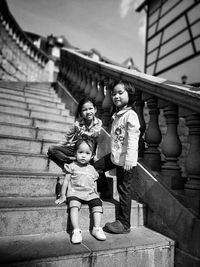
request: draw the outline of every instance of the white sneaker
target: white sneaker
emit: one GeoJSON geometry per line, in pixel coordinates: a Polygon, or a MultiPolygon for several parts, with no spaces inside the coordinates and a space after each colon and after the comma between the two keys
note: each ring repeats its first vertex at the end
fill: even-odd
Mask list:
{"type": "Polygon", "coordinates": [[[77,244],[82,242],[82,238],[81,231],[80,229],[74,229],[72,235],[71,241],[72,243],[77,244]]]}
{"type": "Polygon", "coordinates": [[[102,241],[106,240],[106,237],[101,227],[93,227],[92,234],[95,238],[102,241]]]}

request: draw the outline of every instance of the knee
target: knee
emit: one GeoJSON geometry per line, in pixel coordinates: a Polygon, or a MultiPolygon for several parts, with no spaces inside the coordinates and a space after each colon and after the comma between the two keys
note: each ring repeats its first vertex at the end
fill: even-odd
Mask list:
{"type": "Polygon", "coordinates": [[[50,155],[54,154],[57,149],[58,148],[54,145],[53,145],[49,147],[48,150],[47,154],[50,155]]]}

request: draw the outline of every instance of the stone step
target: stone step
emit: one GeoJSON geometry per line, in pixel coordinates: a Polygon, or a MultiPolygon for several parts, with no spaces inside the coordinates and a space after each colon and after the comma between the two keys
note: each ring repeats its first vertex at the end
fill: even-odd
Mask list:
{"type": "Polygon", "coordinates": [[[29,104],[28,103],[27,108],[23,108],[5,105],[0,104],[0,112],[4,112],[6,113],[24,116],[30,117],[34,116],[35,112],[37,115],[39,111],[40,114],[40,118],[46,118],[50,117],[51,119],[60,121],[64,120],[65,122],[64,118],[67,116],[71,116],[69,114],[69,110],[56,109],[54,108],[42,107],[38,105],[34,104],[29,104]]]}
{"type": "Polygon", "coordinates": [[[60,99],[56,99],[52,101],[51,99],[43,98],[39,97],[26,96],[28,97],[15,95],[10,94],[0,93],[0,99],[4,100],[2,101],[8,100],[17,101],[25,103],[34,103],[36,104],[45,106],[49,107],[53,107],[64,108],[65,106],[65,104],[63,103],[61,103],[60,99]]]}
{"type": "Polygon", "coordinates": [[[27,105],[28,107],[28,109],[37,111],[46,112],[59,115],[64,116],[70,116],[70,111],[68,109],[64,109],[56,108],[56,109],[52,107],[48,107],[35,104],[31,104],[31,103],[27,105]]]}
{"type": "Polygon", "coordinates": [[[51,108],[56,109],[56,108],[64,110],[65,108],[65,104],[63,103],[57,103],[46,101],[42,101],[42,103],[37,100],[39,99],[27,99],[28,102],[26,103],[27,102],[11,99],[9,99],[7,95],[6,99],[5,97],[0,98],[0,105],[6,105],[15,107],[24,108],[28,108],[28,105],[32,105],[31,104],[43,107],[51,108]]]}
{"type": "Polygon", "coordinates": [[[4,88],[0,87],[0,92],[8,94],[11,94],[24,96],[26,92],[27,94],[28,92],[34,94],[45,96],[50,96],[54,97],[56,96],[57,98],[57,95],[53,88],[51,88],[45,91],[46,90],[42,90],[35,88],[17,88],[19,89],[13,88],[4,88]]]}
{"type": "Polygon", "coordinates": [[[30,98],[33,99],[38,99],[39,101],[43,100],[44,101],[54,102],[57,103],[61,103],[61,101],[56,94],[56,96],[41,95],[37,94],[35,94],[30,92],[26,92],[26,90],[23,95],[13,93],[12,95],[10,92],[4,92],[0,91],[0,98],[7,98],[24,102],[29,102],[26,100],[30,98]]]}
{"type": "Polygon", "coordinates": [[[60,182],[62,183],[65,174],[60,170],[60,173],[35,172],[24,172],[10,171],[12,170],[6,171],[1,171],[0,169],[0,197],[51,197],[55,195],[55,189],[57,182],[57,177],[60,177],[60,182]]]}
{"type": "Polygon", "coordinates": [[[17,115],[13,114],[5,113],[0,112],[0,123],[7,123],[7,122],[11,124],[15,124],[27,126],[36,126],[34,125],[35,121],[33,118],[25,117],[26,116],[17,115]]]}
{"type": "Polygon", "coordinates": [[[7,123],[0,123],[0,135],[5,135],[19,137],[23,137],[37,139],[57,140],[58,141],[63,140],[64,138],[65,133],[69,130],[71,126],[70,124],[66,124],[65,127],[65,131],[58,131],[55,129],[48,129],[35,127],[20,125],[13,124],[7,123]]]}
{"type": "Polygon", "coordinates": [[[0,112],[4,112],[13,114],[13,113],[25,116],[29,116],[30,112],[30,110],[53,114],[61,116],[70,116],[69,111],[68,109],[56,109],[52,107],[49,108],[47,107],[35,104],[27,104],[26,106],[22,107],[17,106],[18,102],[15,102],[10,106],[8,102],[8,104],[2,103],[0,101],[0,112]],[[14,107],[14,103],[17,105],[15,106],[14,107]]]}
{"type": "Polygon", "coordinates": [[[50,88],[52,88],[52,84],[49,82],[30,82],[26,83],[26,88],[37,88],[41,90],[46,90],[50,88]]]}
{"type": "Polygon", "coordinates": [[[49,146],[57,143],[57,141],[43,140],[45,139],[40,140],[38,139],[36,140],[32,138],[20,137],[13,137],[6,135],[1,135],[0,138],[0,146],[1,150],[3,150],[13,152],[31,153],[32,154],[42,154],[46,155],[49,146]]]}
{"type": "Polygon", "coordinates": [[[50,114],[46,112],[37,111],[33,110],[31,110],[30,113],[30,117],[35,118],[37,118],[47,120],[53,120],[59,122],[69,122],[73,123],[74,121],[74,117],[70,116],[60,115],[54,114],[50,114]]]}
{"type": "Polygon", "coordinates": [[[68,125],[70,125],[74,122],[74,118],[67,117],[68,120],[67,121],[63,123],[64,122],[58,122],[51,120],[44,120],[36,118],[33,119],[33,126],[41,128],[40,127],[47,129],[52,129],[56,130],[55,129],[59,131],[63,131],[63,130],[67,129],[68,125]]]}
{"type": "Polygon", "coordinates": [[[39,127],[41,126],[44,128],[52,129],[56,126],[55,125],[59,127],[55,129],[62,130],[66,128],[65,124],[70,124],[74,122],[74,119],[75,118],[66,116],[67,117],[61,117],[57,115],[52,115],[47,113],[43,114],[39,112],[34,111],[30,113],[31,118],[29,117],[15,114],[3,113],[5,112],[0,112],[0,122],[4,123],[7,122],[15,124],[19,124],[22,125],[39,127]]]}
{"type": "MultiPolygon", "coordinates": [[[[70,221],[69,220],[67,211],[67,207],[65,203],[58,205],[55,204],[55,197],[28,197],[24,198],[20,197],[0,197],[0,210],[1,214],[0,223],[1,226],[0,231],[0,236],[24,235],[57,232],[69,230],[71,229],[70,221]]],[[[145,207],[144,205],[133,200],[132,202],[131,215],[131,223],[132,227],[144,226],[145,216],[145,207]]],[[[108,201],[103,201],[103,208],[102,225],[109,221],[114,221],[118,206],[118,201],[114,200],[108,201]]],[[[79,218],[80,228],[83,230],[88,230],[92,222],[89,211],[88,205],[82,205],[79,218]]]]}
{"type": "Polygon", "coordinates": [[[0,255],[1,253],[0,263],[2,267],[65,267],[63,266],[74,267],[102,267],[106,266],[113,267],[128,267],[132,266],[139,267],[170,267],[174,266],[174,241],[143,226],[139,227],[134,227],[128,235],[115,235],[106,233],[107,241],[98,241],[87,231],[83,231],[83,240],[81,244],[74,245],[70,241],[69,234],[62,232],[47,234],[43,234],[27,236],[20,236],[0,238],[1,247],[0,248],[0,255]]]}
{"type": "Polygon", "coordinates": [[[52,88],[52,84],[49,82],[37,82],[39,83],[31,82],[27,82],[29,83],[23,82],[18,82],[6,81],[2,81],[1,79],[0,83],[0,87],[5,88],[12,88],[18,90],[22,90],[20,89],[28,88],[26,89],[31,88],[38,89],[46,91],[52,88]]]}
{"type": "Polygon", "coordinates": [[[0,105],[7,106],[11,106],[15,107],[22,108],[26,109],[28,105],[27,103],[19,101],[12,100],[8,99],[8,97],[6,98],[0,98],[0,105]]]}
{"type": "Polygon", "coordinates": [[[27,109],[22,108],[18,107],[9,106],[0,104],[0,112],[4,112],[8,114],[12,114],[14,113],[16,115],[20,115],[29,117],[29,115],[30,111],[27,109]]]}
{"type": "Polygon", "coordinates": [[[32,171],[39,172],[48,172],[59,173],[60,169],[56,164],[51,161],[49,167],[47,165],[47,157],[46,155],[15,152],[10,152],[2,150],[0,150],[0,165],[1,170],[10,170],[15,171],[13,170],[20,171],[27,171],[34,172],[32,171]]]}
{"type": "Polygon", "coordinates": [[[50,101],[58,103],[61,103],[61,99],[56,95],[45,95],[37,94],[34,92],[25,91],[24,96],[27,98],[34,98],[43,100],[50,101]]]}

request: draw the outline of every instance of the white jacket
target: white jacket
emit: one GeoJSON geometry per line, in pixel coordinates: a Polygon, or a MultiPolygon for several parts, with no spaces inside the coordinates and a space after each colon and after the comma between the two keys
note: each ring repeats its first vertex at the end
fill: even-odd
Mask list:
{"type": "Polygon", "coordinates": [[[112,124],[111,133],[111,159],[114,164],[120,166],[124,166],[125,162],[130,164],[133,166],[132,167],[137,165],[138,155],[138,146],[140,131],[140,125],[138,117],[135,111],[130,107],[126,107],[113,115],[114,120],[112,124]]]}

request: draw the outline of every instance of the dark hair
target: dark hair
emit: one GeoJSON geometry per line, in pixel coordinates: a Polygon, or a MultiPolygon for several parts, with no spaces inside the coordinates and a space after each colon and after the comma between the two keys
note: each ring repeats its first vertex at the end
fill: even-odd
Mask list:
{"type": "Polygon", "coordinates": [[[127,106],[132,107],[134,110],[135,98],[135,94],[136,90],[132,83],[121,81],[123,80],[116,80],[110,85],[111,93],[114,90],[115,86],[119,85],[119,84],[124,86],[124,88],[127,92],[129,97],[129,100],[127,106]]]}
{"type": "Polygon", "coordinates": [[[81,99],[77,107],[76,113],[75,114],[75,118],[77,119],[81,116],[81,112],[82,108],[85,103],[90,102],[92,103],[95,108],[96,106],[95,102],[92,98],[88,97],[83,97],[85,98],[81,99]]]}
{"type": "Polygon", "coordinates": [[[92,153],[93,154],[94,154],[95,144],[94,140],[92,138],[84,136],[84,137],[81,138],[77,140],[76,144],[75,145],[75,152],[76,152],[81,144],[85,142],[89,147],[92,153]]]}

